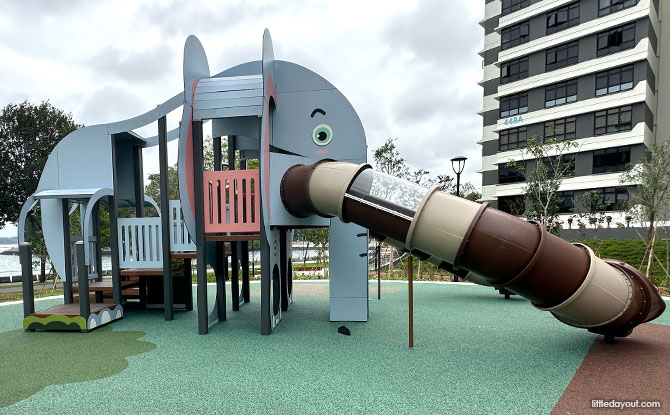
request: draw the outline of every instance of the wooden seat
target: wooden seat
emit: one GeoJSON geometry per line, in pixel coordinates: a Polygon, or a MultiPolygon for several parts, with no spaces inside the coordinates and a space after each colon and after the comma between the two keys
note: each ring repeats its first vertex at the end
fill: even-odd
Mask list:
{"type": "Polygon", "coordinates": [[[130,268],[128,269],[124,269],[120,270],[120,276],[152,276],[163,275],[163,268],[130,268]]]}
{"type": "MultiPolygon", "coordinates": [[[[89,283],[89,292],[94,292],[111,293],[113,290],[113,286],[112,281],[97,281],[89,283]]],[[[121,286],[122,290],[128,288],[139,285],[137,281],[122,281],[121,286]]],[[[72,287],[72,292],[78,292],[78,285],[72,287]]]]}
{"type": "Polygon", "coordinates": [[[172,252],[171,254],[171,258],[174,259],[195,259],[196,257],[196,252],[172,252]]]}

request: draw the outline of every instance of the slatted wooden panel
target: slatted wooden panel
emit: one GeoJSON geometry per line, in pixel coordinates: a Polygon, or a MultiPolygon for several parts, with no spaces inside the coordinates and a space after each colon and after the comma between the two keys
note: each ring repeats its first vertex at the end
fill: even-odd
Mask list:
{"type": "Polygon", "coordinates": [[[118,241],[120,268],[162,268],[162,243],[161,220],[159,217],[150,217],[148,218],[118,218],[118,224],[119,234],[118,241]]]}
{"type": "Polygon", "coordinates": [[[210,171],[203,173],[205,220],[205,233],[241,232],[250,233],[260,233],[260,199],[259,195],[260,189],[259,170],[210,171]]]}
{"type": "Polygon", "coordinates": [[[169,200],[170,226],[170,246],[171,252],[194,252],[196,249],[195,243],[190,236],[183,220],[183,216],[179,200],[169,200]]]}

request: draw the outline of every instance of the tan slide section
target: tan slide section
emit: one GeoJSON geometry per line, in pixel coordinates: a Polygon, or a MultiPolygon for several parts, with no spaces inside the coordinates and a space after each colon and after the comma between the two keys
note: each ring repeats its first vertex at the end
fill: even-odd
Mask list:
{"type": "Polygon", "coordinates": [[[537,225],[489,207],[374,171],[366,164],[359,165],[324,160],[309,166],[298,165],[288,169],[282,180],[281,194],[284,205],[294,216],[303,217],[315,214],[330,217],[337,216],[345,222],[354,222],[387,239],[392,244],[472,282],[509,290],[530,300],[537,308],[550,312],[562,322],[608,336],[628,336],[635,326],[658,317],[666,307],[657,290],[646,277],[633,267],[620,261],[599,259],[588,247],[568,243],[537,225]]]}

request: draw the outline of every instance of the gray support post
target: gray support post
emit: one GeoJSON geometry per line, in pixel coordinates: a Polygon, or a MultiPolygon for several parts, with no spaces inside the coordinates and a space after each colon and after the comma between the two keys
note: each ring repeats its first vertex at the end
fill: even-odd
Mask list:
{"type": "MultiPolygon", "coordinates": [[[[239,277],[239,265],[238,261],[239,257],[238,246],[239,246],[238,242],[232,241],[231,243],[231,291],[232,311],[239,311],[240,300],[239,277]]],[[[229,134],[228,139],[228,170],[235,170],[235,136],[229,134]]],[[[230,202],[230,206],[233,206],[237,204],[237,197],[242,197],[241,193],[242,189],[238,189],[239,194],[232,193],[230,202]]],[[[230,209],[231,223],[233,220],[233,209],[230,209]]]]}
{"type": "Polygon", "coordinates": [[[184,277],[185,285],[184,290],[185,288],[187,294],[186,299],[185,310],[190,312],[193,308],[193,304],[192,281],[192,266],[190,257],[189,258],[184,259],[184,277]]]}
{"type": "Polygon", "coordinates": [[[34,297],[33,284],[32,261],[32,249],[30,243],[21,243],[19,246],[19,252],[22,275],[22,286],[23,302],[24,318],[34,313],[34,297]]]}
{"type": "Polygon", "coordinates": [[[143,174],[143,169],[142,148],[135,145],[133,149],[134,179],[135,179],[135,195],[136,213],[136,217],[143,217],[144,197],[143,174]]]}
{"type": "Polygon", "coordinates": [[[231,291],[232,311],[239,311],[240,300],[239,277],[238,247],[236,242],[231,242],[231,291]]]}
{"type": "Polygon", "coordinates": [[[174,301],[173,296],[173,283],[171,273],[170,224],[169,194],[168,183],[167,137],[167,129],[166,116],[162,116],[158,121],[159,164],[160,178],[161,212],[162,242],[163,268],[163,278],[164,316],[166,321],[171,321],[173,318],[174,301]]]}
{"type": "MultiPolygon", "coordinates": [[[[216,269],[215,273],[216,277],[217,294],[217,317],[220,322],[226,320],[226,291],[225,282],[227,274],[228,261],[224,251],[225,247],[224,242],[218,241],[215,244],[215,259],[216,269]]],[[[221,150],[221,136],[213,138],[213,153],[214,171],[219,171],[222,169],[221,150]]]]}
{"type": "Polygon", "coordinates": [[[113,172],[113,195],[109,199],[110,233],[110,239],[113,293],[113,302],[119,305],[122,305],[122,296],[120,270],[119,258],[118,241],[119,236],[118,231],[118,208],[117,191],[116,154],[115,147],[116,139],[115,135],[111,135],[112,160],[113,172]]]}
{"type": "Polygon", "coordinates": [[[101,243],[102,243],[101,236],[100,222],[99,217],[99,213],[100,207],[99,202],[96,202],[92,212],[92,216],[94,235],[96,239],[95,258],[95,268],[98,274],[97,281],[102,281],[102,266],[101,243]]]}
{"type": "MultiPolygon", "coordinates": [[[[270,267],[270,249],[267,238],[270,236],[265,233],[263,214],[259,215],[260,223],[260,239],[259,248],[260,258],[261,292],[261,335],[270,335],[272,332],[272,323],[270,319],[270,286],[272,282],[271,280],[270,267]]],[[[264,208],[264,202],[262,198],[261,200],[260,205],[261,213],[264,208]]]]}
{"type": "Polygon", "coordinates": [[[84,318],[87,321],[90,314],[90,305],[89,290],[87,269],[84,256],[84,241],[77,241],[75,245],[77,268],[80,311],[80,316],[84,318]]]}
{"type": "Polygon", "coordinates": [[[65,262],[64,266],[66,275],[63,278],[64,300],[65,305],[73,303],[72,282],[74,274],[72,266],[71,255],[70,221],[69,212],[69,200],[65,197],[62,201],[62,205],[63,237],[64,258],[65,262]]]}
{"type": "Polygon", "coordinates": [[[226,321],[226,294],[225,281],[227,273],[228,261],[224,251],[224,242],[216,242],[215,249],[216,260],[215,258],[216,270],[215,270],[217,289],[217,317],[219,322],[226,321]]]}
{"type": "MultiPolygon", "coordinates": [[[[249,269],[249,241],[244,241],[239,243],[240,251],[240,260],[242,271],[242,295],[244,303],[250,303],[250,292],[249,269]]],[[[240,168],[244,170],[247,168],[246,159],[240,158],[240,168]]],[[[247,188],[244,190],[248,198],[251,193],[250,184],[247,184],[247,188]]]]}
{"type": "Polygon", "coordinates": [[[208,334],[207,293],[207,275],[206,250],[204,224],[203,175],[203,152],[202,148],[203,142],[202,121],[192,121],[193,143],[193,178],[195,211],[193,212],[195,217],[195,233],[197,272],[197,297],[198,319],[198,330],[199,334],[208,334]]]}

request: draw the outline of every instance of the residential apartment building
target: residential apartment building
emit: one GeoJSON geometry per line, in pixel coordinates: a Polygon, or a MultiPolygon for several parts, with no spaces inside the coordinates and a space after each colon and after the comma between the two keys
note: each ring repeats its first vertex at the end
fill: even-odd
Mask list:
{"type": "Polygon", "coordinates": [[[579,210],[579,193],[596,188],[607,199],[616,221],[623,221],[623,212],[615,212],[618,204],[627,200],[630,183],[620,184],[621,173],[626,165],[639,159],[648,145],[670,138],[670,0],[485,0],[485,18],[479,23],[485,28],[485,47],[480,53],[484,61],[483,96],[483,135],[479,143],[482,147],[482,199],[503,210],[514,214],[522,200],[524,175],[514,168],[505,167],[508,161],[515,160],[526,165],[526,172],[535,168],[535,160],[524,160],[524,148],[529,138],[535,136],[544,139],[573,140],[576,144],[566,157],[574,161],[574,167],[563,181],[559,194],[560,209],[566,216],[575,209],[579,210]],[[667,28],[662,30],[665,19],[667,28]]]}

